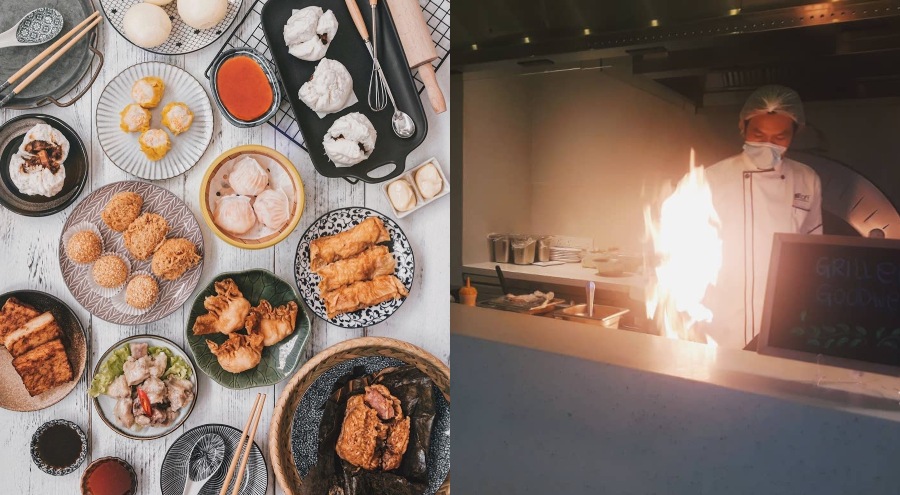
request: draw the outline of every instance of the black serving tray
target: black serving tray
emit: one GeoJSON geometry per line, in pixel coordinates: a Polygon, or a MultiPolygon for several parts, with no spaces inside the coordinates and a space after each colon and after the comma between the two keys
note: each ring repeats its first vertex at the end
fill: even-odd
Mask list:
{"type": "MultiPolygon", "coordinates": [[[[427,122],[421,100],[414,84],[394,23],[384,2],[378,3],[378,51],[380,64],[399,108],[411,116],[416,126],[416,134],[404,140],[396,136],[391,127],[392,108],[390,102],[382,111],[374,112],[368,106],[368,89],[372,67],[372,60],[362,38],[356,29],[344,0],[319,0],[315,2],[291,0],[269,0],[261,10],[261,23],[273,60],[300,129],[313,164],[321,175],[332,178],[344,178],[352,182],[360,180],[370,183],[384,182],[402,174],[405,170],[407,156],[422,143],[427,133],[427,122]],[[318,63],[300,60],[290,54],[283,38],[283,29],[293,10],[302,8],[316,4],[324,10],[332,10],[339,24],[337,33],[325,56],[343,63],[352,77],[357,103],[339,112],[330,114],[321,119],[299,99],[299,88],[310,79],[318,63]],[[375,150],[369,158],[351,167],[338,167],[330,161],[324,151],[323,138],[336,119],[351,112],[360,112],[369,118],[377,132],[375,150]],[[390,173],[379,172],[375,178],[371,172],[393,163],[390,173]]],[[[371,32],[371,9],[368,1],[356,0],[368,27],[371,32]]]]}

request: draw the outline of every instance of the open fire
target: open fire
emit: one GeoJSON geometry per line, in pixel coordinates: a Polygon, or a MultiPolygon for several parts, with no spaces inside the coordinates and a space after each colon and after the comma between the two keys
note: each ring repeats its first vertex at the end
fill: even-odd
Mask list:
{"type": "Polygon", "coordinates": [[[715,285],[722,262],[722,242],[719,236],[719,218],[713,206],[711,192],[702,166],[695,166],[694,150],[691,149],[689,171],[678,183],[671,194],[663,194],[661,203],[644,206],[645,230],[652,255],[648,257],[651,270],[646,297],[647,318],[654,318],[665,336],[715,344],[713,340],[695,328],[696,323],[712,321],[713,313],[702,304],[707,288],[715,285]]]}

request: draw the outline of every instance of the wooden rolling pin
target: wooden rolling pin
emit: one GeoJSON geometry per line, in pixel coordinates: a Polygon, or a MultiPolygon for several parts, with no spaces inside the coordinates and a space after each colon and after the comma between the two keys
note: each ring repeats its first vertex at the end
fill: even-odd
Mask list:
{"type": "Polygon", "coordinates": [[[432,61],[437,60],[438,56],[427,24],[418,0],[387,0],[396,27],[407,58],[408,64],[411,69],[417,68],[427,91],[432,107],[436,113],[441,113],[447,110],[444,96],[437,81],[432,61]]]}

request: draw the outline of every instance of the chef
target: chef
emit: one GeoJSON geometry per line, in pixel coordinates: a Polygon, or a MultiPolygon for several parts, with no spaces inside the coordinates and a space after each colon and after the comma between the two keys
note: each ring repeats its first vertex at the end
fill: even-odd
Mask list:
{"type": "Polygon", "coordinates": [[[801,100],[795,91],[784,86],[770,85],[757,89],[747,100],[740,113],[739,128],[744,138],[743,152],[713,165],[706,170],[714,205],[720,219],[723,250],[722,268],[715,286],[708,291],[706,303],[713,313],[713,320],[701,329],[720,346],[742,348],[759,333],[774,233],[822,234],[821,180],[810,167],[784,157],[796,133],[804,124],[804,113],[801,100]]]}

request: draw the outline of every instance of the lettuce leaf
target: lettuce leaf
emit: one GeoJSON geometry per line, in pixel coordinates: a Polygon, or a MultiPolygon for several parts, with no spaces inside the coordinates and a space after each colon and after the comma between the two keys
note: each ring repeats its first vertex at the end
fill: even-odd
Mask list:
{"type": "Polygon", "coordinates": [[[167,355],[167,360],[168,366],[162,378],[166,378],[170,376],[175,376],[182,379],[189,379],[191,376],[191,367],[180,357],[175,355],[169,348],[152,346],[148,348],[148,353],[154,356],[161,352],[167,355]]]}
{"type": "Polygon", "coordinates": [[[92,397],[96,397],[106,392],[109,385],[120,375],[124,374],[123,367],[124,363],[130,355],[130,346],[126,344],[110,353],[107,359],[99,367],[91,382],[88,393],[92,397]]]}

